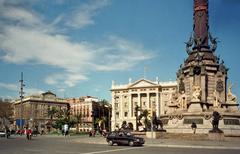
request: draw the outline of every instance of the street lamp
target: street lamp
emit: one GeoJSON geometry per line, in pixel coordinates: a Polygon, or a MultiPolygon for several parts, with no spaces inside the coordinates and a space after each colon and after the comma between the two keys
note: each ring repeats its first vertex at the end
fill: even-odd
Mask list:
{"type": "Polygon", "coordinates": [[[20,84],[20,93],[19,91],[20,97],[20,129],[23,129],[23,101],[24,95],[23,97],[24,93],[23,88],[25,85],[23,82],[23,72],[21,72],[21,80],[19,80],[20,84]]]}

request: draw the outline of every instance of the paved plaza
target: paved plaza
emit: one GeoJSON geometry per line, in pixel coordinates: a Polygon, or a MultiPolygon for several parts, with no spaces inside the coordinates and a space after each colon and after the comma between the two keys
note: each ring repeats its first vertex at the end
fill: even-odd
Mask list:
{"type": "Polygon", "coordinates": [[[146,145],[138,147],[120,146],[108,146],[105,140],[105,138],[98,136],[91,138],[87,136],[66,136],[68,137],[60,136],[51,136],[46,135],[42,136],[35,137],[31,140],[26,140],[25,136],[13,136],[9,139],[4,138],[0,138],[0,154],[28,154],[32,153],[41,154],[95,154],[99,153],[120,154],[124,154],[128,153],[135,154],[142,154],[147,153],[151,154],[160,153],[169,154],[182,153],[186,154],[190,153],[201,154],[203,153],[208,154],[216,154],[214,153],[222,154],[226,153],[237,154],[240,152],[239,139],[235,139],[231,141],[205,141],[197,140],[193,141],[170,139],[146,139],[146,145]]]}

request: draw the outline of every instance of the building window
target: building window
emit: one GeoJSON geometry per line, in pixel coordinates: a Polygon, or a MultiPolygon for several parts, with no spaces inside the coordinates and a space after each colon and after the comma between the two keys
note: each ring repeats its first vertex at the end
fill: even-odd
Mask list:
{"type": "Polygon", "coordinates": [[[146,102],[143,102],[143,106],[146,106],[146,102]]]}
{"type": "Polygon", "coordinates": [[[115,103],[115,108],[118,108],[119,107],[118,103],[115,103]]]}
{"type": "Polygon", "coordinates": [[[119,112],[116,112],[116,118],[119,118],[119,112]]]}
{"type": "Polygon", "coordinates": [[[128,116],[128,112],[125,112],[124,115],[126,118],[128,116]]]}

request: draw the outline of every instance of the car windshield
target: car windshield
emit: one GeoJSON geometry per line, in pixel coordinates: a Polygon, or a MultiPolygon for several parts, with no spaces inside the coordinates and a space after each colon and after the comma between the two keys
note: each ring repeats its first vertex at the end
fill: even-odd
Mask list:
{"type": "Polygon", "coordinates": [[[129,136],[133,137],[133,136],[130,132],[118,131],[120,132],[116,131],[115,131],[113,132],[112,132],[108,135],[111,136],[128,136],[131,137],[129,136]]]}
{"type": "Polygon", "coordinates": [[[118,132],[118,135],[121,136],[134,136],[129,132],[118,132]]]}

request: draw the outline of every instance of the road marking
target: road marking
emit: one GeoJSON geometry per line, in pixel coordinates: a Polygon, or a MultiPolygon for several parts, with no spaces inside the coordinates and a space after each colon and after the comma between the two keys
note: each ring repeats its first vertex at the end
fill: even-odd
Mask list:
{"type": "Polygon", "coordinates": [[[145,147],[132,147],[134,148],[130,148],[118,149],[111,150],[99,151],[94,152],[80,153],[83,154],[92,154],[105,153],[114,152],[128,150],[141,149],[145,147]]]}
{"type": "Polygon", "coordinates": [[[24,151],[29,152],[43,152],[43,150],[33,149],[24,149],[24,151]]]}
{"type": "Polygon", "coordinates": [[[82,153],[76,152],[64,151],[56,151],[56,153],[69,154],[80,154],[82,153]]]}

